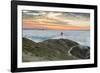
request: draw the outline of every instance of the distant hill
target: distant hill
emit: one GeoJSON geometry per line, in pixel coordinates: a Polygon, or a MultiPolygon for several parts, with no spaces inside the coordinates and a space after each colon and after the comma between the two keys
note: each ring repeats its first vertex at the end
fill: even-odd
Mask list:
{"type": "Polygon", "coordinates": [[[68,39],[50,39],[37,43],[33,41],[26,38],[23,38],[23,42],[22,46],[23,44],[23,49],[22,56],[23,56],[22,58],[23,62],[39,61],[49,61],[64,60],[69,60],[84,59],[89,59],[90,57],[90,47],[88,46],[83,46],[76,42],[68,39]]]}

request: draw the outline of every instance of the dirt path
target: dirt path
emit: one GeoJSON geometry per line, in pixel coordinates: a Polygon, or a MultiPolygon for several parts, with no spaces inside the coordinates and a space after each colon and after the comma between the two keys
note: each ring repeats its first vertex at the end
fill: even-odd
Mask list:
{"type": "Polygon", "coordinates": [[[74,56],[72,57],[76,58],[78,57],[72,55],[71,52],[74,47],[79,46],[77,45],[76,45],[72,47],[68,50],[68,55],[70,56],[74,56]]]}

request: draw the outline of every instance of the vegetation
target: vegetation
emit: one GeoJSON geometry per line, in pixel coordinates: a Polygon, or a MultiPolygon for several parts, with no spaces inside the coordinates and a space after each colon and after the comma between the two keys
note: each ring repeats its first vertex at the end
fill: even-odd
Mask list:
{"type": "MultiPolygon", "coordinates": [[[[22,45],[23,50],[22,48],[23,52],[22,50],[23,55],[22,53],[23,58],[22,56],[23,60],[22,58],[23,62],[39,61],[45,61],[60,60],[67,60],[80,59],[84,59],[82,58],[86,55],[82,56],[80,56],[74,53],[81,53],[81,51],[82,51],[84,50],[80,50],[79,46],[77,51],[77,49],[70,52],[74,55],[69,55],[68,50],[69,52],[70,48],[76,45],[80,45],[78,43],[71,40],[65,39],[51,39],[47,40],[37,43],[33,41],[26,38],[23,38],[23,45],[22,43],[23,47],[22,45]]],[[[85,50],[88,51],[90,50],[85,50]]],[[[82,55],[84,54],[80,54],[82,55]]],[[[85,55],[85,52],[84,53],[85,55]]]]}

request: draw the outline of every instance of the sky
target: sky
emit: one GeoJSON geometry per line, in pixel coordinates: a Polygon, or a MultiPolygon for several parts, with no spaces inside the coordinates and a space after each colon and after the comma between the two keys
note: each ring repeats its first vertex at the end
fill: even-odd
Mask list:
{"type": "Polygon", "coordinates": [[[22,13],[22,19],[23,25],[23,29],[43,29],[58,30],[89,30],[90,28],[90,14],[88,13],[82,13],[68,12],[63,12],[49,11],[41,11],[27,10],[23,10],[22,13]]]}

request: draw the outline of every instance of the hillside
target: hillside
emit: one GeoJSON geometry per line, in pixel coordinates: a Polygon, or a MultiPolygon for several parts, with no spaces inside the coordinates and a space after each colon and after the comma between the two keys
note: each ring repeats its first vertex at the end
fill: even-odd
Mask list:
{"type": "Polygon", "coordinates": [[[33,41],[26,38],[23,38],[23,49],[22,56],[23,56],[22,58],[23,62],[39,61],[48,61],[63,60],[71,60],[82,59],[86,59],[90,58],[90,54],[89,51],[90,53],[90,48],[87,46],[82,46],[78,43],[68,39],[50,39],[37,43],[33,41]]]}

